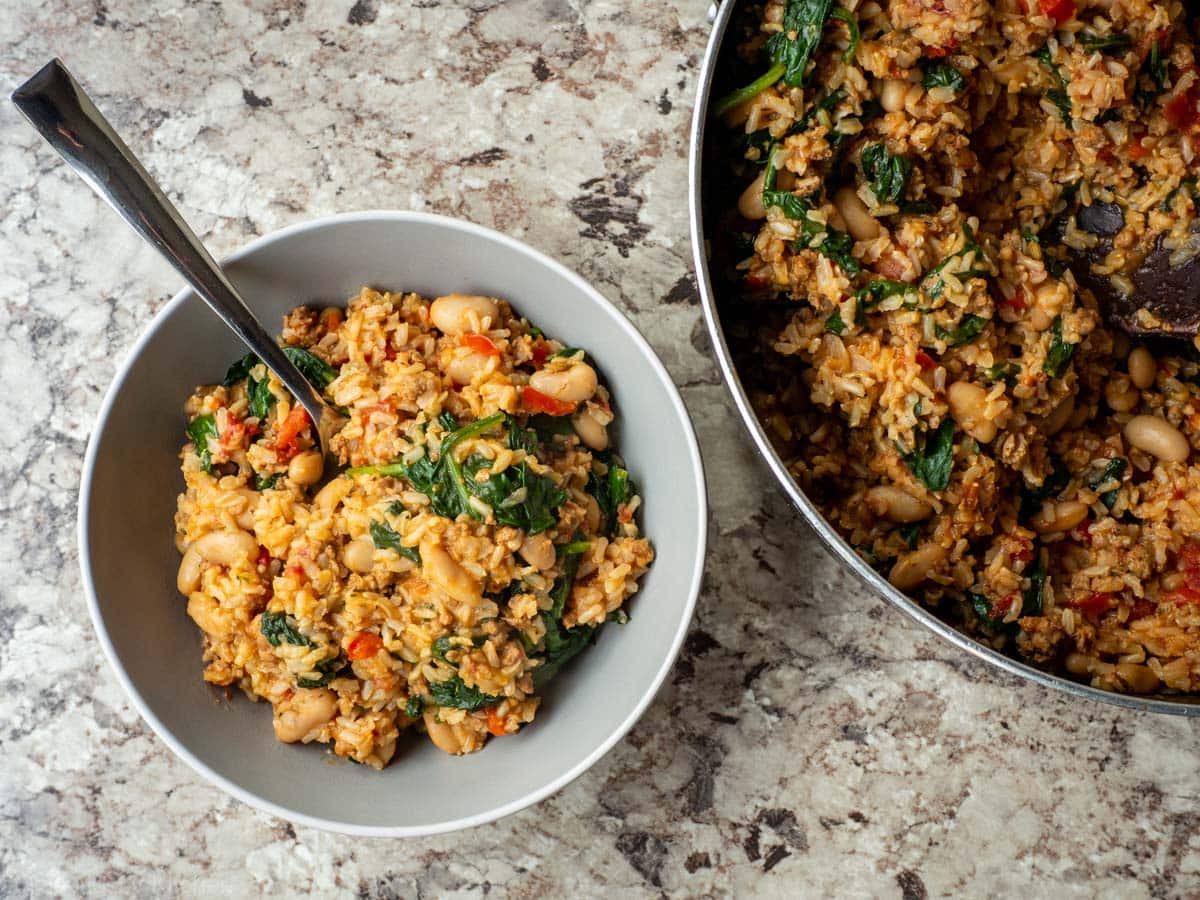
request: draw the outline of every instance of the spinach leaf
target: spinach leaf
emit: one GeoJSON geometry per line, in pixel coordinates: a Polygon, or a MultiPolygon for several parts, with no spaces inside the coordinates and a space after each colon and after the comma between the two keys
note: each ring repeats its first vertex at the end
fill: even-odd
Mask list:
{"type": "Polygon", "coordinates": [[[835,6],[829,16],[840,20],[845,24],[849,35],[849,40],[847,48],[844,52],[842,58],[844,62],[848,62],[853,58],[861,40],[861,32],[854,13],[843,7],[835,6]]]}
{"type": "Polygon", "coordinates": [[[283,352],[309,382],[319,391],[324,390],[337,376],[337,370],[315,355],[308,351],[301,348],[288,346],[283,348],[283,352]]]}
{"type": "Polygon", "coordinates": [[[826,331],[835,334],[840,335],[845,332],[846,327],[839,310],[836,310],[825,319],[824,327],[826,331]]]}
{"type": "Polygon", "coordinates": [[[431,647],[431,653],[433,657],[442,661],[447,662],[446,654],[458,646],[452,642],[450,636],[442,635],[437,638],[433,643],[431,647]]]}
{"type": "Polygon", "coordinates": [[[1166,89],[1169,76],[1166,61],[1163,56],[1159,42],[1155,40],[1151,45],[1146,61],[1146,70],[1160,92],[1166,89]]]}
{"type": "Polygon", "coordinates": [[[222,382],[224,386],[229,387],[248,376],[251,369],[259,363],[258,358],[253,354],[249,354],[236,361],[229,367],[222,382]]]}
{"type": "Polygon", "coordinates": [[[717,117],[721,117],[730,110],[745,103],[772,86],[785,74],[785,66],[777,63],[761,76],[742,88],[730,92],[713,103],[712,114],[717,117]]]}
{"type": "Polygon", "coordinates": [[[186,432],[193,442],[203,470],[208,473],[212,474],[212,450],[209,442],[219,440],[219,434],[213,414],[205,414],[194,419],[187,425],[186,432]]]}
{"type": "Polygon", "coordinates": [[[1021,616],[1039,616],[1043,613],[1044,591],[1046,576],[1046,568],[1043,556],[1039,553],[1036,563],[1029,573],[1030,586],[1024,593],[1021,616]]]}
{"type": "Polygon", "coordinates": [[[567,494],[550,477],[533,473],[525,462],[510,466],[504,472],[489,475],[482,481],[477,479],[477,474],[490,468],[493,462],[475,453],[463,463],[463,477],[468,491],[491,506],[497,522],[519,528],[529,535],[541,533],[554,525],[556,521],[555,511],[567,500],[567,494]]]}
{"type": "Polygon", "coordinates": [[[301,633],[291,617],[281,612],[266,612],[261,615],[260,631],[272,646],[280,646],[281,642],[299,646],[317,646],[314,642],[301,633]]]}
{"type": "Polygon", "coordinates": [[[420,566],[422,562],[418,548],[405,546],[401,542],[401,536],[385,522],[377,521],[372,521],[369,526],[369,534],[376,548],[394,550],[400,555],[420,566]]]}
{"type": "Polygon", "coordinates": [[[825,230],[828,236],[816,248],[818,252],[840,266],[851,276],[858,275],[862,271],[860,263],[852,256],[853,240],[849,234],[837,230],[830,226],[826,226],[825,230]]]}
{"type": "Polygon", "coordinates": [[[989,323],[989,319],[973,314],[967,314],[962,318],[957,326],[952,330],[948,331],[939,325],[935,326],[935,337],[946,340],[948,347],[957,347],[975,340],[989,323]]]}
{"type": "Polygon", "coordinates": [[[856,291],[855,296],[861,304],[869,308],[890,297],[918,291],[917,286],[904,282],[880,278],[870,282],[856,291]]]}
{"type": "Polygon", "coordinates": [[[250,377],[247,383],[249,414],[262,420],[266,419],[275,403],[276,398],[270,389],[269,377],[265,377],[261,380],[250,377]]]}
{"type": "Polygon", "coordinates": [[[1051,454],[1050,458],[1051,466],[1051,471],[1045,478],[1039,487],[1023,487],[1021,491],[1018,518],[1019,522],[1025,522],[1039,510],[1043,501],[1050,498],[1057,497],[1069,484],[1071,476],[1069,471],[1061,458],[1056,455],[1051,454]]]}
{"type": "Polygon", "coordinates": [[[1076,344],[1064,341],[1062,335],[1062,316],[1060,315],[1053,320],[1051,332],[1051,340],[1044,365],[1044,371],[1052,377],[1060,377],[1066,369],[1076,349],[1076,344]]]}
{"type": "Polygon", "coordinates": [[[1118,486],[1100,494],[1099,498],[1106,508],[1111,510],[1118,498],[1120,487],[1120,482],[1127,465],[1127,460],[1118,456],[1109,460],[1102,471],[1097,475],[1089,480],[1089,487],[1095,490],[1107,482],[1114,480],[1118,482],[1118,486]]]}
{"type": "Polygon", "coordinates": [[[324,660],[315,666],[315,670],[318,674],[318,678],[311,678],[297,677],[297,687],[309,689],[324,687],[334,678],[351,676],[353,671],[349,663],[339,655],[333,658],[324,660]]]}
{"type": "Polygon", "coordinates": [[[958,69],[951,65],[944,63],[935,63],[926,69],[922,83],[927,90],[938,87],[948,87],[957,92],[962,92],[967,86],[966,79],[958,69]]]}
{"type": "Polygon", "coordinates": [[[941,424],[930,440],[928,435],[922,448],[903,455],[904,460],[911,472],[931,490],[936,491],[944,490],[949,484],[953,463],[953,448],[954,426],[952,419],[946,418],[941,424]]]}
{"type": "MultiPolygon", "coordinates": [[[[507,443],[510,450],[523,450],[527,455],[536,456],[540,442],[538,433],[535,429],[522,427],[518,421],[513,416],[506,416],[504,422],[507,434],[507,443]]],[[[547,417],[553,419],[564,417],[547,417]]]]}
{"type": "Polygon", "coordinates": [[[277,473],[266,476],[256,472],[253,477],[253,488],[258,491],[263,491],[274,488],[275,484],[281,476],[277,473]]]}
{"type": "Polygon", "coordinates": [[[548,627],[545,636],[546,655],[544,664],[533,671],[533,681],[535,689],[540,689],[559,673],[565,664],[589,645],[597,633],[598,628],[584,625],[571,629],[565,629],[557,625],[553,628],[548,627]]]}
{"type": "Polygon", "coordinates": [[[422,717],[423,707],[423,703],[420,697],[412,696],[408,698],[405,707],[405,715],[410,719],[416,719],[422,717]]]}
{"type": "Polygon", "coordinates": [[[792,243],[795,250],[814,249],[842,267],[850,276],[861,273],[861,266],[852,255],[853,241],[848,234],[841,232],[829,225],[818,222],[809,217],[812,206],[807,199],[798,197],[790,191],[782,191],[775,188],[777,177],[777,158],[773,147],[764,176],[763,201],[764,207],[779,207],[787,219],[801,221],[801,235],[792,243]],[[821,234],[825,236],[823,240],[817,241],[821,234]]]}
{"type": "MultiPolygon", "coordinates": [[[[936,300],[945,291],[945,281],[940,274],[953,259],[964,256],[971,252],[975,252],[977,260],[986,260],[982,248],[978,243],[972,229],[964,223],[962,227],[964,236],[964,244],[959,250],[942,260],[924,276],[922,283],[931,298],[936,300]]],[[[973,278],[988,276],[989,270],[985,268],[976,267],[955,274],[957,278],[964,283],[973,278]]]]}
{"type": "Polygon", "coordinates": [[[797,134],[807,129],[821,112],[831,110],[848,95],[842,88],[837,88],[827,94],[808,109],[787,131],[786,135],[797,134]]]}
{"type": "Polygon", "coordinates": [[[536,434],[539,442],[539,448],[552,447],[554,443],[553,438],[557,435],[569,435],[573,433],[573,428],[569,416],[555,416],[539,413],[529,418],[528,425],[536,434]]]}
{"type": "Polygon", "coordinates": [[[862,152],[860,160],[863,173],[881,204],[892,203],[900,199],[906,190],[912,171],[912,163],[902,155],[892,153],[883,143],[875,143],[867,146],[862,152]]]}
{"type": "Polygon", "coordinates": [[[898,530],[900,534],[910,549],[915,549],[919,541],[919,536],[921,528],[921,523],[915,522],[900,526],[898,530]]]}
{"type": "Polygon", "coordinates": [[[635,487],[621,461],[616,455],[607,454],[603,456],[596,454],[608,467],[607,475],[600,477],[594,471],[590,472],[585,490],[596,499],[601,511],[600,534],[607,537],[614,537],[620,525],[618,518],[620,507],[636,494],[635,487]]]}
{"type": "Polygon", "coordinates": [[[784,15],[782,30],[769,38],[766,44],[766,51],[772,62],[783,67],[782,78],[787,85],[795,87],[803,85],[808,64],[821,39],[823,28],[833,5],[833,0],[787,0],[784,15]]]}
{"type": "Polygon", "coordinates": [[[1126,50],[1132,45],[1132,40],[1127,34],[1117,33],[1102,36],[1079,33],[1077,37],[1078,43],[1085,49],[1091,52],[1118,53],[1126,50]]]}
{"type": "Polygon", "coordinates": [[[986,595],[970,591],[967,596],[981,625],[993,632],[1004,633],[1014,633],[1020,629],[1015,622],[1004,622],[1002,618],[994,617],[992,602],[986,595]]]}
{"type": "Polygon", "coordinates": [[[458,675],[442,682],[430,683],[430,694],[434,703],[440,706],[473,711],[499,703],[503,698],[485,694],[477,688],[467,685],[458,675]]]}
{"type": "Polygon", "coordinates": [[[990,382],[1003,381],[1010,389],[1016,386],[1018,375],[1020,371],[1020,366],[1012,361],[1000,361],[985,370],[984,375],[990,382]]]}
{"type": "Polygon", "coordinates": [[[1186,190],[1194,202],[1200,201],[1200,192],[1197,188],[1197,177],[1190,176],[1182,179],[1178,185],[1166,196],[1160,205],[1159,209],[1165,212],[1171,212],[1175,199],[1182,191],[1186,190]]]}
{"type": "Polygon", "coordinates": [[[546,653],[544,664],[534,671],[534,685],[539,688],[552,678],[566,662],[585,648],[595,634],[596,629],[589,626],[580,626],[569,630],[562,625],[562,618],[568,597],[581,561],[580,557],[591,545],[585,541],[576,541],[559,548],[558,553],[561,560],[561,573],[550,592],[551,608],[543,614],[545,633],[543,640],[546,653]]]}
{"type": "Polygon", "coordinates": [[[546,358],[549,359],[573,357],[577,354],[583,353],[584,355],[583,359],[586,360],[586,352],[577,347],[566,347],[551,354],[546,358]]]}
{"type": "Polygon", "coordinates": [[[899,212],[908,215],[930,215],[935,212],[935,207],[933,203],[927,200],[910,201],[902,200],[898,204],[899,212]]]}
{"type": "Polygon", "coordinates": [[[1062,73],[1060,67],[1053,62],[1048,45],[1044,45],[1032,54],[1033,56],[1049,69],[1058,86],[1047,91],[1046,96],[1057,109],[1067,129],[1073,131],[1072,106],[1067,87],[1067,82],[1062,73]]]}

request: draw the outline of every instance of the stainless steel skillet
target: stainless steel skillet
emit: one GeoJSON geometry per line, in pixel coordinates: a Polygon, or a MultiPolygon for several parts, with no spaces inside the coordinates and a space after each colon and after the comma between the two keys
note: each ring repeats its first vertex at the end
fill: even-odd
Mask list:
{"type": "Polygon", "coordinates": [[[713,273],[709,271],[707,247],[716,221],[710,210],[706,217],[705,201],[711,198],[713,182],[724,174],[716,170],[706,141],[723,140],[724,126],[709,121],[709,107],[715,81],[731,62],[736,36],[725,42],[737,4],[732,0],[725,0],[715,12],[712,33],[701,66],[690,138],[689,175],[689,206],[694,265],[704,315],[721,373],[752,441],[786,495],[833,555],[876,594],[955,646],[1006,672],[1069,695],[1150,712],[1200,717],[1200,698],[1164,695],[1128,695],[1103,691],[1031,667],[979,643],[949,625],[893,587],[873,569],[848,545],[791,477],[785,465],[773,447],[747,396],[719,309],[713,273]]]}

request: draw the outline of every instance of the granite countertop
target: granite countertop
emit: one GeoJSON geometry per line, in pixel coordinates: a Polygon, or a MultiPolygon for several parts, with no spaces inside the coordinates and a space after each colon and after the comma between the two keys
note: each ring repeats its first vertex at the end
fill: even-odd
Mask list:
{"type": "Polygon", "coordinates": [[[1075,701],[993,671],[886,607],[845,574],[779,494],[746,439],[710,355],[691,273],[685,192],[690,100],[707,35],[706,1],[458,0],[264,0],[260,2],[15,0],[0,7],[0,67],[5,95],[53,54],[66,60],[218,256],[266,232],[325,213],[380,207],[422,209],[462,217],[518,236],[575,268],[630,315],[663,357],[696,422],[709,477],[711,523],[707,578],[685,651],[660,695],[628,737],[586,775],[536,808],[465,833],[408,841],[350,839],[291,826],[232,800],[181,764],[139,719],[104,662],[84,609],[75,542],[75,510],[82,452],[101,397],[120,358],[180,283],[47,149],[7,103],[0,104],[0,296],[4,311],[0,361],[10,411],[0,422],[0,577],[0,897],[253,895],[445,896],[866,895],[905,897],[1009,894],[1180,896],[1200,892],[1200,755],[1194,724],[1075,701]]]}

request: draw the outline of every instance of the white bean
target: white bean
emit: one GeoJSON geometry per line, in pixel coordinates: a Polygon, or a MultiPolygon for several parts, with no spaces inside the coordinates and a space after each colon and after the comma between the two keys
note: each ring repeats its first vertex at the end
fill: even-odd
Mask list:
{"type": "Polygon", "coordinates": [[[227,626],[218,618],[217,614],[220,610],[220,605],[215,599],[200,593],[188,597],[187,612],[199,628],[208,635],[215,638],[221,636],[227,626]]]}
{"type": "Polygon", "coordinates": [[[952,417],[972,437],[981,444],[991,443],[997,433],[997,427],[995,422],[984,417],[984,409],[987,399],[987,390],[972,382],[960,381],[951,384],[947,390],[947,401],[952,417]]]}
{"type": "Polygon", "coordinates": [[[556,552],[550,537],[544,533],[526,536],[517,552],[531,565],[540,571],[548,570],[553,566],[556,560],[556,552]]]}
{"type": "Polygon", "coordinates": [[[845,222],[848,231],[857,242],[872,239],[878,236],[880,232],[879,224],[852,186],[845,185],[834,194],[833,203],[845,222]]]}
{"type": "Polygon", "coordinates": [[[885,79],[879,91],[879,101],[884,110],[888,112],[898,112],[904,109],[910,85],[906,81],[897,79],[885,79]]]}
{"type": "Polygon", "coordinates": [[[337,712],[336,695],[327,688],[317,689],[297,689],[290,697],[279,702],[275,709],[273,727],[278,740],[282,742],[296,742],[304,739],[333,719],[337,712]]]}
{"type": "Polygon", "coordinates": [[[560,401],[569,402],[580,402],[590,399],[595,393],[598,382],[595,370],[586,363],[578,361],[563,369],[540,369],[530,377],[529,385],[541,393],[560,401]]]}
{"type": "Polygon", "coordinates": [[[463,353],[456,352],[447,365],[445,370],[453,383],[460,385],[470,385],[477,375],[486,371],[489,364],[493,357],[489,354],[478,351],[470,351],[463,353]]]}
{"type": "Polygon", "coordinates": [[[930,504],[893,485],[877,485],[867,491],[865,497],[866,505],[874,515],[883,517],[895,523],[912,523],[927,519],[933,511],[930,504]]]}
{"type": "Polygon", "coordinates": [[[348,477],[336,477],[321,488],[315,496],[313,501],[316,507],[325,511],[331,511],[353,490],[354,482],[348,477]]]}
{"type": "Polygon", "coordinates": [[[1191,448],[1187,438],[1174,426],[1164,419],[1150,415],[1137,415],[1125,425],[1124,436],[1131,445],[1148,453],[1163,461],[1180,462],[1187,460],[1190,454],[1191,448]]]}
{"type": "Polygon", "coordinates": [[[910,590],[925,581],[947,555],[947,549],[935,543],[928,543],[899,558],[889,574],[889,581],[900,590],[910,590]]]}
{"type": "Polygon", "coordinates": [[[1140,399],[1139,392],[1131,386],[1130,378],[1117,372],[1104,385],[1105,399],[1110,408],[1117,412],[1128,412],[1136,408],[1140,399]]]}
{"type": "Polygon", "coordinates": [[[1082,502],[1072,500],[1059,502],[1048,500],[1043,503],[1040,509],[1030,520],[1031,527],[1039,533],[1045,534],[1069,531],[1083,521],[1088,515],[1089,507],[1082,502]]]}
{"type": "Polygon", "coordinates": [[[473,603],[478,602],[481,596],[481,587],[453,558],[441,545],[436,538],[430,537],[422,541],[420,548],[423,572],[429,581],[442,589],[448,595],[461,602],[473,603]]]}
{"type": "Polygon", "coordinates": [[[434,325],[443,332],[450,335],[459,335],[465,333],[477,333],[485,331],[499,320],[499,309],[495,300],[485,296],[454,293],[440,297],[434,300],[430,308],[430,317],[434,325]]]}
{"type": "Polygon", "coordinates": [[[252,535],[244,531],[237,529],[210,532],[197,539],[188,550],[195,550],[204,561],[230,567],[240,561],[256,557],[258,550],[258,542],[252,535]]]}
{"type": "Polygon", "coordinates": [[[597,534],[601,523],[601,510],[598,502],[591,494],[584,494],[583,504],[585,512],[584,521],[586,530],[590,534],[597,534]]]}
{"type": "Polygon", "coordinates": [[[343,550],[343,562],[350,570],[362,574],[370,573],[374,566],[375,546],[373,540],[367,536],[362,536],[348,543],[343,550]]]}
{"type": "Polygon", "coordinates": [[[589,408],[585,407],[572,416],[572,424],[577,434],[585,445],[593,450],[600,451],[604,450],[608,447],[609,439],[606,425],[602,423],[594,416],[589,408]]]}
{"type": "Polygon", "coordinates": [[[430,738],[434,745],[448,754],[459,755],[466,753],[469,735],[466,729],[437,721],[437,710],[426,710],[423,714],[423,719],[430,738]]]}
{"type": "Polygon", "coordinates": [[[1157,365],[1154,357],[1145,347],[1139,346],[1130,353],[1127,362],[1127,367],[1131,381],[1139,389],[1145,389],[1150,387],[1154,384],[1157,374],[1157,365]]]}
{"type": "Polygon", "coordinates": [[[288,478],[296,485],[305,486],[313,484],[320,480],[323,470],[323,457],[320,449],[313,449],[301,453],[291,459],[288,466],[288,478]]]}
{"type": "Polygon", "coordinates": [[[177,588],[180,593],[186,596],[197,590],[200,584],[201,579],[203,559],[194,545],[187,548],[183,554],[177,573],[177,588]]]}
{"type": "Polygon", "coordinates": [[[739,198],[738,203],[738,211],[745,218],[751,220],[758,220],[766,217],[766,212],[762,198],[765,174],[765,169],[748,185],[739,198]]]}

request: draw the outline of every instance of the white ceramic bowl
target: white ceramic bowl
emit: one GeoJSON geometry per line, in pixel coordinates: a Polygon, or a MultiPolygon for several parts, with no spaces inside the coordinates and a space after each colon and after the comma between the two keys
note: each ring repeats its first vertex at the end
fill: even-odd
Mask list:
{"type": "Polygon", "coordinates": [[[177,460],[183,437],[182,403],[197,384],[216,382],[244,347],[190,290],[177,295],[159,314],[125,361],[103,403],[86,455],[80,496],[79,551],[92,620],[107,657],[142,716],[171,749],[202,775],[245,802],[300,824],[361,835],[402,836],[443,832],[492,820],[543,799],[586,770],[624,735],[650,703],[676,657],[691,618],[701,579],[706,535],[706,506],[701,461],[688,416],[669,376],[644,339],[607,300],[566,268],[513,239],[474,225],[426,214],[377,212],[336,216],[289,228],[255,242],[231,258],[224,267],[269,331],[277,332],[282,314],[301,302],[342,303],[364,284],[432,296],[457,291],[500,296],[553,337],[587,349],[613,392],[618,421],[615,441],[643,495],[643,527],[658,556],[631,605],[628,625],[612,625],[550,685],[535,723],[517,735],[492,741],[479,753],[457,759],[436,750],[424,736],[403,735],[391,766],[380,772],[332,757],[323,746],[280,745],[273,736],[268,706],[249,702],[239,691],[230,701],[202,681],[200,635],[174,585],[179,556],[173,544],[175,500],[183,482],[177,460]]]}

